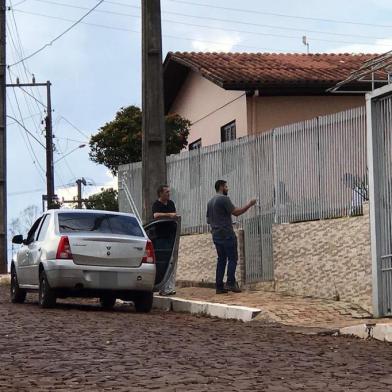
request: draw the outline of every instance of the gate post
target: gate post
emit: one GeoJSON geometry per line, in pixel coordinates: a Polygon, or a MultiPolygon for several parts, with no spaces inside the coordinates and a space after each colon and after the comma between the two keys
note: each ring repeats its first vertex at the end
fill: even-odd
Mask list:
{"type": "Polygon", "coordinates": [[[372,289],[373,317],[380,317],[382,314],[382,300],[380,297],[380,292],[379,285],[381,281],[381,270],[380,266],[381,256],[381,231],[380,208],[380,172],[379,159],[381,159],[378,146],[380,142],[377,126],[376,104],[374,100],[373,93],[368,93],[366,96],[367,135],[367,154],[368,158],[369,182],[370,225],[372,266],[372,289]]]}

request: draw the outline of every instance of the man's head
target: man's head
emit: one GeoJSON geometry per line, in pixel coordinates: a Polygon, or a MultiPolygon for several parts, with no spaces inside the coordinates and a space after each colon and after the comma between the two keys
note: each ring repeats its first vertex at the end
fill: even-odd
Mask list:
{"type": "Polygon", "coordinates": [[[168,185],[164,184],[158,187],[157,194],[158,198],[162,201],[168,201],[170,198],[170,189],[168,185]]]}
{"type": "Polygon", "coordinates": [[[217,180],[215,184],[215,189],[217,193],[220,193],[227,196],[228,194],[228,189],[227,182],[223,180],[217,180]]]}

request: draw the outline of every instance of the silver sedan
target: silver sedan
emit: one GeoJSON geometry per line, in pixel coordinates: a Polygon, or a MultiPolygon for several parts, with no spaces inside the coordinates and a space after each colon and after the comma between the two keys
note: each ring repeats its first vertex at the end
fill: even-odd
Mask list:
{"type": "Polygon", "coordinates": [[[179,222],[169,222],[172,228],[170,247],[164,250],[154,248],[153,243],[158,240],[154,234],[159,226],[168,224],[167,220],[155,221],[143,228],[137,218],[132,214],[92,210],[49,210],[34,223],[25,239],[20,235],[13,237],[13,243],[22,245],[11,265],[11,300],[15,303],[23,303],[28,291],[39,291],[39,304],[43,307],[54,307],[57,298],[63,298],[71,296],[82,297],[98,297],[103,308],[112,308],[117,298],[133,301],[138,312],[148,312],[152,309],[153,292],[163,286],[174,268],[178,255],[179,222]]]}

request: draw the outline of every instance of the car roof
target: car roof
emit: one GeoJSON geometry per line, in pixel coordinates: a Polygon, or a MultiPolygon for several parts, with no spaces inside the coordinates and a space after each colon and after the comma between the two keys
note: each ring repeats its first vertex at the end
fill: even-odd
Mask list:
{"type": "Polygon", "coordinates": [[[52,210],[47,210],[46,213],[48,213],[56,215],[60,213],[60,214],[75,213],[99,213],[111,215],[119,215],[135,217],[136,218],[135,214],[131,213],[120,212],[112,211],[101,210],[83,209],[50,209],[52,210]]]}

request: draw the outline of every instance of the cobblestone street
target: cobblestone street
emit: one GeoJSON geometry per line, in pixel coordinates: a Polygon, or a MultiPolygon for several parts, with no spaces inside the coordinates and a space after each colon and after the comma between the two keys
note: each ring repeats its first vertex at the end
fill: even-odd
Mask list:
{"type": "Polygon", "coordinates": [[[385,343],[327,336],[312,336],[292,333],[289,328],[260,322],[243,323],[193,317],[181,314],[156,312],[146,315],[136,314],[129,305],[118,305],[114,311],[102,311],[94,301],[64,301],[54,310],[42,310],[37,306],[35,295],[28,295],[28,302],[22,306],[9,303],[8,287],[0,287],[1,343],[0,364],[0,391],[142,391],[149,390],[172,391],[346,391],[392,391],[392,346],[385,343]]]}

